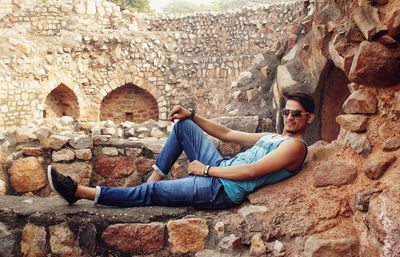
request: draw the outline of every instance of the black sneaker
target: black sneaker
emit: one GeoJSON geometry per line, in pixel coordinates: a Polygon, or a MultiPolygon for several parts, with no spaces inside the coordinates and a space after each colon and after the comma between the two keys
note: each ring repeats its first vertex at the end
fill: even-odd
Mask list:
{"type": "Polygon", "coordinates": [[[76,198],[74,194],[77,188],[78,184],[69,176],[65,176],[58,172],[57,172],[55,168],[50,165],[49,164],[47,171],[48,175],[48,179],[52,190],[57,193],[62,197],[70,204],[76,203],[75,202],[79,199],[77,198],[76,198]]]}

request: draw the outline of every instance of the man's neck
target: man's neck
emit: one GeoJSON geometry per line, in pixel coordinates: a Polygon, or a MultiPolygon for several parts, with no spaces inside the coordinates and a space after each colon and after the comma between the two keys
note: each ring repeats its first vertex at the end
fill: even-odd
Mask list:
{"type": "Polygon", "coordinates": [[[300,131],[292,133],[293,132],[289,132],[285,130],[282,133],[282,135],[287,136],[293,137],[294,138],[303,140],[304,138],[304,134],[305,134],[302,130],[300,133],[300,131]]]}

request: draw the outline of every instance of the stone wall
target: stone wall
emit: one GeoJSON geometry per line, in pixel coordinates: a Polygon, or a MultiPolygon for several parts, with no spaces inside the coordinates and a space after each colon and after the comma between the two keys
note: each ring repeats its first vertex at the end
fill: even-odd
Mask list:
{"type": "Polygon", "coordinates": [[[116,6],[105,1],[71,1],[32,2],[28,9],[21,5],[16,6],[16,2],[8,3],[15,11],[0,18],[0,45],[2,49],[0,57],[0,127],[10,127],[24,125],[42,117],[46,99],[49,93],[62,83],[70,88],[77,98],[79,109],[79,118],[83,120],[99,120],[102,100],[112,91],[126,84],[132,84],[148,92],[157,102],[159,120],[165,120],[168,110],[174,105],[179,104],[197,108],[198,112],[208,117],[215,116],[225,111],[224,107],[230,95],[230,85],[233,79],[251,65],[255,54],[266,51],[274,51],[283,45],[288,32],[304,17],[302,3],[241,9],[224,14],[195,14],[190,16],[150,17],[119,10],[116,6]]]}

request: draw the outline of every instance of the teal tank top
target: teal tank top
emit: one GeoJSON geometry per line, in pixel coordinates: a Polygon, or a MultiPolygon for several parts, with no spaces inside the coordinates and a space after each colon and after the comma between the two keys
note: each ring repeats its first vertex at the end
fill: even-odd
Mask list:
{"type": "MultiPolygon", "coordinates": [[[[253,192],[259,187],[278,182],[293,176],[299,172],[303,165],[304,161],[296,171],[289,171],[286,169],[282,169],[275,172],[269,173],[261,177],[251,180],[241,181],[219,178],[224,187],[224,190],[232,201],[237,204],[241,203],[245,198],[247,194],[253,192]]],[[[219,166],[223,167],[254,163],[277,148],[283,141],[291,139],[298,140],[292,137],[275,134],[270,135],[266,135],[259,139],[255,145],[249,149],[229,159],[222,160],[219,166]]],[[[306,143],[302,140],[301,141],[303,142],[307,149],[306,143]]]]}

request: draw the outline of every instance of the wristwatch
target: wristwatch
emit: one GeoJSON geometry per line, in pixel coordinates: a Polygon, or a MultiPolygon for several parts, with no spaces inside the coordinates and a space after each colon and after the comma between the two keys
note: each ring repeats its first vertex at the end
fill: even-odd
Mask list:
{"type": "Polygon", "coordinates": [[[190,113],[189,119],[193,120],[196,113],[196,111],[195,110],[190,108],[191,109],[187,109],[189,110],[191,114],[190,113]]]}

